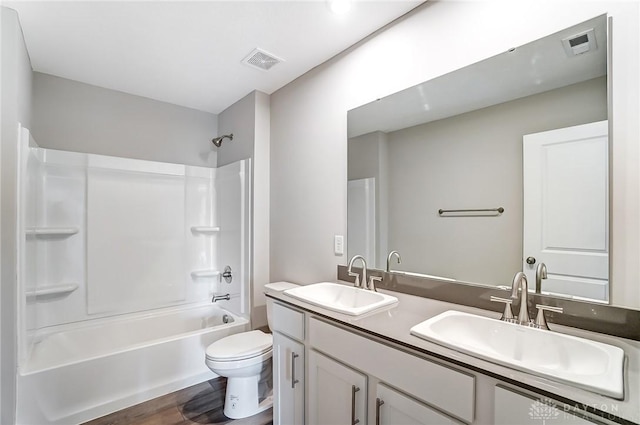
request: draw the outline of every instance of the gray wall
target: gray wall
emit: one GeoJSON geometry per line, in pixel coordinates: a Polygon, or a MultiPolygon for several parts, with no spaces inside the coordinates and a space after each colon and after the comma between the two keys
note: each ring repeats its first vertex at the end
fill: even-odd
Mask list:
{"type": "Polygon", "coordinates": [[[634,284],[640,274],[640,157],[640,82],[637,77],[640,66],[640,5],[636,2],[581,2],[578,8],[571,2],[429,2],[340,55],[317,67],[271,95],[271,279],[310,283],[336,278],[336,265],[346,263],[347,259],[333,254],[333,235],[346,233],[347,127],[347,111],[361,105],[500,53],[605,13],[615,21],[615,36],[610,41],[612,46],[611,105],[614,116],[612,123],[612,183],[611,246],[612,299],[615,304],[640,307],[640,285],[634,284]]]}
{"type": "Polygon", "coordinates": [[[217,160],[215,148],[209,141],[217,135],[217,116],[213,114],[86,84],[36,72],[33,79],[33,137],[40,146],[55,149],[201,166],[215,166],[217,160]]]}
{"type": "Polygon", "coordinates": [[[265,284],[269,282],[269,195],[270,191],[269,182],[270,120],[270,96],[258,91],[254,91],[229,107],[219,114],[219,129],[218,136],[233,133],[233,141],[226,139],[218,150],[218,167],[243,159],[252,158],[252,218],[253,234],[251,294],[252,301],[251,325],[255,328],[267,325],[266,308],[266,303],[263,293],[265,284]]]}
{"type": "Polygon", "coordinates": [[[15,419],[17,351],[17,274],[16,266],[17,248],[16,244],[17,236],[16,222],[17,214],[17,196],[16,192],[18,123],[29,129],[31,124],[32,70],[24,42],[17,14],[11,9],[0,7],[1,29],[1,79],[0,84],[1,100],[0,181],[0,274],[1,278],[0,291],[0,339],[2,343],[0,350],[0,423],[7,424],[14,423],[15,419]]]}
{"type": "Polygon", "coordinates": [[[218,119],[218,136],[226,135],[233,133],[234,137],[232,141],[225,139],[218,151],[217,167],[223,166],[239,160],[253,157],[254,143],[256,132],[255,126],[256,106],[256,93],[255,91],[239,100],[219,114],[218,119]]]}
{"type": "Polygon", "coordinates": [[[522,180],[522,135],[608,119],[606,77],[593,80],[430,123],[389,133],[389,196],[390,206],[389,223],[390,245],[401,252],[403,261],[399,269],[493,285],[510,285],[513,274],[522,268],[523,185],[522,180]],[[494,208],[505,207],[505,213],[497,217],[439,217],[437,209],[494,208]]]}
{"type": "Polygon", "coordinates": [[[260,92],[256,92],[256,102],[255,122],[256,134],[254,146],[253,175],[254,179],[253,190],[253,256],[252,260],[253,268],[253,297],[252,326],[257,327],[267,325],[266,306],[266,300],[264,294],[264,285],[270,282],[270,159],[270,124],[271,120],[270,105],[270,96],[260,92]]]}

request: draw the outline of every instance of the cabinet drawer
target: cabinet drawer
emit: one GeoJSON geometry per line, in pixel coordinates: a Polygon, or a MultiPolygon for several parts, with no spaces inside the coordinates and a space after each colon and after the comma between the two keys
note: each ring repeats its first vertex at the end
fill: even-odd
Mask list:
{"type": "Polygon", "coordinates": [[[376,424],[383,425],[411,424],[420,425],[436,424],[443,425],[455,425],[459,423],[436,410],[405,395],[383,384],[378,384],[376,390],[376,402],[375,413],[376,424]]]}
{"type": "Polygon", "coordinates": [[[312,347],[327,354],[387,383],[419,400],[466,422],[470,423],[474,420],[475,392],[475,377],[459,371],[396,349],[311,317],[309,324],[309,340],[312,347]]]}
{"type": "Polygon", "coordinates": [[[299,341],[304,341],[304,313],[290,308],[278,303],[274,303],[272,314],[272,324],[273,328],[272,331],[276,331],[286,335],[299,341]]]}
{"type": "Polygon", "coordinates": [[[592,425],[599,422],[593,422],[566,411],[553,405],[551,400],[547,399],[536,399],[530,396],[522,394],[500,386],[496,386],[495,390],[494,409],[494,421],[495,425],[529,424],[541,424],[546,422],[550,424],[557,425],[569,424],[576,425],[592,425]]]}

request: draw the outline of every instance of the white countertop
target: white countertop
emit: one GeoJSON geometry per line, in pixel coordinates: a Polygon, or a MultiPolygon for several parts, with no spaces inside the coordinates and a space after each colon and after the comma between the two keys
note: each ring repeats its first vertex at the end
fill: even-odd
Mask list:
{"type": "Polygon", "coordinates": [[[399,302],[396,306],[356,317],[334,312],[299,300],[279,292],[271,291],[265,292],[269,297],[320,315],[353,328],[426,353],[442,357],[480,371],[505,378],[575,402],[635,423],[640,423],[640,342],[558,325],[549,324],[550,330],[593,340],[619,347],[625,351],[624,388],[624,400],[618,400],[565,384],[480,359],[425,340],[410,334],[410,328],[417,324],[448,310],[456,310],[499,319],[500,313],[399,293],[380,290],[398,298],[399,302]]]}

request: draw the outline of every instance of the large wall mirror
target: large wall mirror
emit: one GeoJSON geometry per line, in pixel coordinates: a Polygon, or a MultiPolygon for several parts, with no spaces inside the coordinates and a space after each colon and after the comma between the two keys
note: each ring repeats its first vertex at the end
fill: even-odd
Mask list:
{"type": "Polygon", "coordinates": [[[394,254],[390,264],[391,271],[464,283],[509,287],[516,271],[525,271],[535,291],[535,270],[543,262],[548,272],[537,289],[546,294],[604,303],[609,303],[609,159],[607,73],[607,17],[601,16],[504,53],[357,108],[348,112],[348,255],[363,254],[370,268],[386,269],[389,252],[398,250],[401,263],[394,254]]]}

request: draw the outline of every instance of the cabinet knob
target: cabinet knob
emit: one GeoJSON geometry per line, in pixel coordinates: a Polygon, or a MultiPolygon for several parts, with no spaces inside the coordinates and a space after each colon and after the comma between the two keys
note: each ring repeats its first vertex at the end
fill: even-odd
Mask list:
{"type": "Polygon", "coordinates": [[[530,265],[532,265],[536,263],[536,261],[535,257],[530,256],[526,258],[526,263],[530,265]]]}

